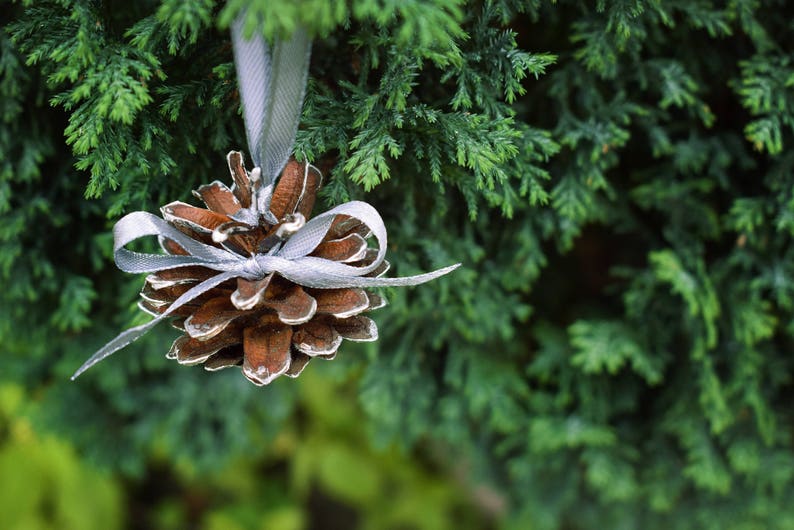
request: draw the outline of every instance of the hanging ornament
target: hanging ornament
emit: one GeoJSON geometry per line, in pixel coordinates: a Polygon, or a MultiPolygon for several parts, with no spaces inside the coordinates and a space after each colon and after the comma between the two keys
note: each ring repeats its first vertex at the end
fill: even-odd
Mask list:
{"type": "Polygon", "coordinates": [[[277,41],[271,54],[265,41],[258,34],[247,40],[242,34],[243,14],[231,28],[248,141],[255,167],[250,171],[245,170],[242,153],[231,151],[227,158],[233,186],[215,180],[193,192],[206,205],[206,209],[176,201],[161,208],[162,218],[146,212],[130,212],[114,226],[114,255],[117,266],[127,273],[148,273],[138,306],[156,318],[147,323],[124,331],[89,358],[71,379],[135,340],[165,319],[184,332],[173,344],[166,356],[183,364],[203,364],[208,371],[241,365],[244,376],[257,385],[267,384],[281,375],[297,377],[312,358],[333,359],[343,339],[354,341],[376,341],[377,325],[363,313],[385,306],[385,301],[368,287],[418,285],[453,271],[459,264],[425,274],[399,278],[382,277],[389,267],[385,257],[388,236],[381,217],[371,205],[360,201],[349,202],[310,218],[322,177],[317,168],[290,158],[300,114],[309,62],[310,40],[301,29],[288,41],[277,41]],[[143,254],[125,248],[130,242],[148,236],[156,236],[166,254],[143,254]]]}

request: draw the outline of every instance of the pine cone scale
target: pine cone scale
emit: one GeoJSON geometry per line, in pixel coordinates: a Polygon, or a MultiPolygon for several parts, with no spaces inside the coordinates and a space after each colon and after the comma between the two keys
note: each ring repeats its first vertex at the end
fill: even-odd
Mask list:
{"type": "Polygon", "coordinates": [[[217,371],[226,368],[240,366],[243,361],[243,353],[242,344],[238,344],[220,350],[207,359],[204,364],[204,368],[209,371],[217,371]]]}
{"type": "Polygon", "coordinates": [[[370,342],[378,340],[378,331],[376,323],[371,318],[360,315],[336,321],[334,327],[337,331],[344,339],[356,342],[370,342]]]}
{"type": "Polygon", "coordinates": [[[227,155],[227,159],[231,176],[233,180],[234,184],[233,192],[238,199],[243,208],[250,208],[252,196],[251,183],[248,174],[244,167],[242,153],[232,151],[227,155]]]}
{"type": "Polygon", "coordinates": [[[326,240],[319,245],[310,255],[344,263],[356,262],[365,258],[367,254],[367,242],[363,237],[356,233],[352,233],[340,239],[326,240]]]}
{"type": "Polygon", "coordinates": [[[284,325],[267,325],[258,327],[250,327],[245,329],[243,335],[243,347],[244,353],[243,372],[247,378],[256,384],[263,385],[268,383],[278,376],[286,372],[289,368],[291,360],[291,343],[293,333],[291,327],[284,325]]]}
{"type": "Polygon", "coordinates": [[[308,364],[312,357],[298,351],[293,348],[291,355],[291,361],[289,369],[283,374],[289,377],[295,378],[299,376],[308,364]]]}
{"type": "Polygon", "coordinates": [[[316,195],[321,183],[321,176],[317,170],[310,166],[305,169],[298,164],[287,164],[279,180],[279,184],[274,191],[270,205],[271,212],[279,220],[290,214],[301,213],[307,220],[314,205],[316,195]]]}
{"type": "MultiPolygon", "coordinates": [[[[168,254],[175,255],[189,255],[189,253],[175,242],[171,240],[166,238],[160,237],[159,240],[160,245],[168,254]]],[[[183,229],[183,227],[176,225],[173,226],[189,236],[195,238],[193,239],[202,240],[198,235],[191,231],[187,231],[183,229]]]]}
{"type": "Polygon", "coordinates": [[[358,219],[345,215],[341,214],[336,216],[329,229],[327,239],[340,239],[352,233],[357,233],[366,240],[371,236],[371,230],[363,223],[358,219]]]}
{"type": "Polygon", "coordinates": [[[232,303],[230,297],[226,296],[220,296],[211,299],[200,306],[184,323],[184,329],[190,337],[200,340],[208,340],[224,330],[232,321],[247,314],[247,312],[240,312],[232,303]]]}
{"type": "Polygon", "coordinates": [[[386,299],[376,293],[369,291],[364,291],[369,301],[367,311],[371,311],[379,309],[387,305],[386,299]]]}
{"type": "Polygon", "coordinates": [[[329,314],[341,318],[352,316],[365,311],[370,308],[370,301],[366,292],[362,289],[354,289],[343,289],[313,290],[311,294],[316,298],[318,306],[317,312],[323,314],[329,314]]]}
{"type": "Polygon", "coordinates": [[[208,234],[218,227],[232,220],[226,215],[197,207],[178,201],[167,204],[160,209],[165,220],[178,226],[181,225],[195,231],[201,233],[208,234]]]}
{"type": "Polygon", "coordinates": [[[275,310],[281,322],[286,324],[295,325],[302,324],[309,321],[315,315],[318,306],[316,300],[305,292],[300,286],[292,285],[282,292],[269,296],[268,292],[265,293],[264,305],[275,310]]]}
{"type": "Polygon", "coordinates": [[[241,207],[239,200],[226,185],[219,181],[215,181],[209,184],[203,185],[193,192],[195,196],[202,200],[210,210],[227,215],[232,215],[238,211],[241,207]]]}
{"type": "Polygon", "coordinates": [[[174,342],[171,349],[167,355],[170,358],[175,359],[181,364],[191,365],[203,363],[214,354],[224,348],[230,347],[240,343],[242,338],[242,328],[239,326],[235,326],[216,336],[207,340],[201,340],[193,338],[187,335],[183,335],[174,342]]]}
{"type": "MultiPolygon", "coordinates": [[[[390,268],[390,264],[387,260],[383,260],[379,266],[375,268],[372,272],[365,276],[372,277],[380,277],[387,273],[390,268]]],[[[367,264],[371,264],[370,260],[367,264]]]]}
{"type": "Polygon", "coordinates": [[[192,283],[206,280],[213,276],[216,272],[204,267],[194,266],[188,267],[181,267],[177,269],[168,269],[151,274],[147,276],[145,281],[152,289],[156,290],[186,283],[192,283]]]}
{"type": "Polygon", "coordinates": [[[298,328],[293,339],[293,343],[298,350],[303,353],[312,357],[328,355],[335,353],[342,342],[342,336],[330,325],[322,321],[315,320],[307,323],[298,328]]]}
{"type": "Polygon", "coordinates": [[[271,273],[260,280],[248,280],[241,278],[237,278],[237,289],[231,294],[231,301],[236,308],[243,311],[252,309],[264,299],[265,292],[275,274],[271,273]]]}

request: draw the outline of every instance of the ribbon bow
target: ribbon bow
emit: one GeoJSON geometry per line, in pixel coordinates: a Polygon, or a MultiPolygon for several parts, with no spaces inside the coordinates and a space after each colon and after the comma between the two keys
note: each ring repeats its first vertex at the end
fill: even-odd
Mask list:
{"type": "Polygon", "coordinates": [[[247,257],[197,241],[187,236],[159,217],[146,212],[133,212],[120,219],[114,227],[114,255],[117,268],[130,273],[149,273],[180,267],[199,265],[218,271],[216,275],[194,286],[174,301],[166,311],[148,323],[128,329],[109,342],[84,363],[72,376],[73,380],[89,368],[139,338],[179,308],[224,282],[237,277],[253,280],[274,272],[301,286],[327,289],[359,287],[407,286],[425,283],[448,273],[461,265],[457,264],[428,273],[400,278],[381,278],[364,276],[377,269],[384,259],[387,245],[387,232],[381,217],[371,205],[360,201],[352,201],[338,206],[310,220],[284,243],[273,248],[270,252],[247,257]],[[378,243],[378,253],[374,262],[367,266],[357,267],[309,255],[324,238],[336,216],[341,214],[357,218],[369,227],[378,243]],[[157,236],[171,240],[187,251],[189,255],[167,255],[139,253],[125,248],[131,242],[146,236],[157,236]]]}

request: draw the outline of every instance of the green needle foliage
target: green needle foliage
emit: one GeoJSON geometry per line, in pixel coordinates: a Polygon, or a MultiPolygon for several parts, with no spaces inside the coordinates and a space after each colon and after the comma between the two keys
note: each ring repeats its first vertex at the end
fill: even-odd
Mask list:
{"type": "MultiPolygon", "coordinates": [[[[794,354],[794,52],[794,9],[782,0],[485,1],[307,0],[153,1],[52,0],[2,3],[0,46],[0,325],[4,379],[29,395],[28,412],[41,428],[65,435],[89,458],[132,474],[141,473],[152,454],[198,469],[216,469],[272,442],[296,408],[296,384],[281,380],[264,389],[254,388],[235,373],[210,374],[164,362],[172,333],[164,326],[70,384],[67,375],[117,330],[145,320],[133,306],[141,281],[113,269],[110,228],[123,213],[188,198],[190,189],[226,175],[224,154],[245,144],[227,25],[247,6],[246,30],[277,39],[304,25],[315,37],[308,89],[295,152],[325,171],[324,207],[357,197],[375,204],[388,224],[393,274],[406,275],[461,261],[465,266],[446,278],[418,288],[385,292],[391,304],[377,314],[381,341],[367,349],[345,348],[333,367],[313,365],[307,369],[356,384],[370,437],[375,443],[437,444],[452,462],[466,461],[468,479],[501,491],[509,508],[501,522],[514,528],[794,529],[794,354]]],[[[346,488],[354,505],[369,498],[346,488]]],[[[312,445],[294,452],[310,463],[312,445]]]]}

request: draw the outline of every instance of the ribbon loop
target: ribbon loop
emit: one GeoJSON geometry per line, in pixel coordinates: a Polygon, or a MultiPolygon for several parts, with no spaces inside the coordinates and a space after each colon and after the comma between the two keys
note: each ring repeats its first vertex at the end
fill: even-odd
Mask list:
{"type": "Polygon", "coordinates": [[[235,60],[250,153],[255,166],[262,168],[263,190],[274,182],[284,167],[291,153],[299,122],[310,60],[311,40],[303,28],[296,29],[289,40],[276,40],[272,53],[261,34],[256,32],[248,40],[244,35],[245,10],[233,22],[231,29],[235,60]]]}

